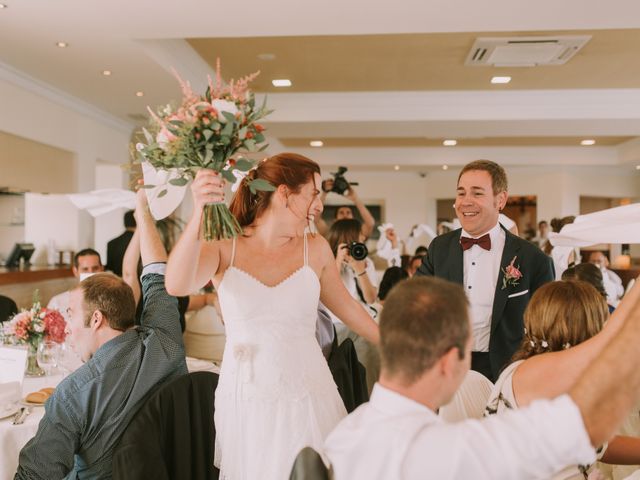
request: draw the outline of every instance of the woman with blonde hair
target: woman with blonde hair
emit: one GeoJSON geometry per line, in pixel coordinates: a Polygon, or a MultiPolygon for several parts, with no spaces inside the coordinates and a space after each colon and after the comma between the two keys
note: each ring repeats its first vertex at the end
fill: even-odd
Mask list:
{"type": "Polygon", "coordinates": [[[199,288],[211,279],[218,292],[227,338],[215,403],[216,449],[215,462],[225,479],[279,479],[288,478],[295,456],[305,445],[320,449],[326,436],[347,413],[315,336],[317,308],[319,300],[344,320],[357,333],[378,344],[378,327],[358,302],[349,295],[340,279],[331,250],[322,236],[307,236],[305,230],[323,208],[320,198],[320,169],[316,163],[298,154],[282,153],[259,163],[241,183],[229,206],[244,231],[237,239],[208,242],[201,240],[200,227],[204,205],[223,201],[223,180],[211,170],[200,170],[192,185],[194,214],[169,259],[166,280],[167,290],[174,295],[183,295],[199,288]],[[268,181],[275,191],[251,191],[250,182],[255,179],[268,181]]]}
{"type": "MultiPolygon", "coordinates": [[[[639,295],[638,289],[634,289],[625,303],[610,319],[606,302],[596,288],[584,281],[552,281],[539,288],[532,297],[524,314],[525,334],[520,348],[513,356],[512,363],[503,370],[496,383],[487,404],[486,414],[499,414],[507,410],[526,406],[538,398],[550,399],[567,392],[587,366],[621,326],[639,295]]],[[[640,464],[640,439],[617,436],[609,444],[600,461],[616,464],[640,464]]],[[[577,466],[558,473],[556,479],[583,478],[587,467],[577,466]]]]}

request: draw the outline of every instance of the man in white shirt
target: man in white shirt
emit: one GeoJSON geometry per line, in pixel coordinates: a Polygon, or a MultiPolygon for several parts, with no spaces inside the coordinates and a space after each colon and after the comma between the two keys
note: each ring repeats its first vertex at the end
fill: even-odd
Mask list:
{"type": "Polygon", "coordinates": [[[603,279],[603,283],[607,296],[607,303],[615,307],[619,304],[620,300],[624,294],[624,289],[621,278],[616,273],[609,269],[609,261],[602,251],[593,251],[589,257],[589,262],[599,267],[602,273],[603,279]]]}
{"type": "Polygon", "coordinates": [[[506,173],[500,165],[487,160],[478,160],[464,166],[458,178],[455,208],[461,228],[436,237],[430,244],[428,253],[415,275],[435,276],[463,285],[470,302],[474,342],[471,368],[481,373],[494,382],[501,371],[520,345],[524,331],[523,314],[529,299],[541,285],[554,279],[552,261],[535,245],[511,233],[500,222],[500,211],[505,207],[508,196],[508,183],[506,173]]]}
{"type": "Polygon", "coordinates": [[[510,479],[548,478],[566,466],[592,463],[596,458],[593,445],[600,445],[611,436],[638,399],[640,390],[640,352],[636,346],[640,340],[640,312],[637,305],[619,332],[592,363],[570,392],[553,400],[541,400],[506,415],[447,424],[435,412],[451,400],[469,370],[472,341],[467,300],[461,286],[435,278],[420,278],[406,281],[396,286],[387,298],[381,317],[380,326],[382,371],[369,403],[362,405],[338,424],[325,442],[325,453],[331,464],[336,480],[416,479],[510,479]]]}
{"type": "MultiPolygon", "coordinates": [[[[86,248],[75,254],[72,268],[72,272],[79,282],[93,274],[104,271],[104,266],[102,265],[100,256],[98,252],[90,248],[86,248]]],[[[68,323],[70,319],[67,311],[69,307],[69,291],[66,291],[51,298],[47,306],[48,308],[58,310],[64,317],[68,323]]]]}

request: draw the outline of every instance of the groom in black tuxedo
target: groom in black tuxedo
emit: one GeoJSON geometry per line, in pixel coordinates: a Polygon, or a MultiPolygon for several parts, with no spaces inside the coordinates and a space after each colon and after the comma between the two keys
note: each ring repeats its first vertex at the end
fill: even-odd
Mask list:
{"type": "Polygon", "coordinates": [[[474,340],[472,356],[472,369],[478,371],[494,382],[503,368],[521,344],[524,329],[523,314],[530,298],[541,285],[554,279],[553,262],[535,245],[512,234],[498,223],[498,215],[507,203],[507,178],[504,169],[496,163],[486,160],[479,160],[467,164],[462,170],[458,178],[457,191],[454,207],[462,228],[449,232],[434,239],[416,274],[440,277],[463,285],[470,303],[474,340]]]}

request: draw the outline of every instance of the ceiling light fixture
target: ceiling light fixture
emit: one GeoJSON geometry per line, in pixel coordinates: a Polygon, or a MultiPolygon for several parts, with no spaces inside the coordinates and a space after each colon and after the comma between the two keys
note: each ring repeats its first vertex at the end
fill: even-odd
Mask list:
{"type": "Polygon", "coordinates": [[[138,97],[140,97],[144,96],[144,92],[142,91],[138,91],[134,94],[138,97]]]}
{"type": "Polygon", "coordinates": [[[5,9],[9,7],[6,4],[0,3],[0,9],[5,9]]]}
{"type": "Polygon", "coordinates": [[[68,47],[69,44],[66,42],[59,41],[58,43],[57,41],[55,45],[60,48],[64,48],[68,47]]]}
{"type": "Polygon", "coordinates": [[[103,70],[102,73],[103,76],[111,76],[112,72],[109,70],[103,70]]]}
{"type": "Polygon", "coordinates": [[[494,84],[507,84],[511,81],[511,77],[509,76],[495,76],[491,78],[491,83],[494,84]]]}
{"type": "Polygon", "coordinates": [[[457,140],[453,139],[447,139],[443,141],[443,145],[446,146],[456,146],[457,144],[457,140]]]}
{"type": "Polygon", "coordinates": [[[272,85],[275,87],[290,87],[293,85],[292,84],[291,80],[287,79],[275,79],[273,80],[272,81],[272,85]]]}
{"type": "Polygon", "coordinates": [[[636,165],[636,170],[640,170],[640,165],[636,165]]]}
{"type": "Polygon", "coordinates": [[[312,140],[314,141],[310,141],[310,146],[313,147],[323,147],[324,144],[323,141],[319,140],[312,140]]]}
{"type": "Polygon", "coordinates": [[[446,171],[449,168],[448,165],[442,165],[442,169],[446,171]]]}
{"type": "Polygon", "coordinates": [[[597,142],[593,139],[585,139],[580,142],[582,146],[590,146],[595,144],[597,142]]]}
{"type": "Polygon", "coordinates": [[[400,166],[399,165],[395,165],[394,168],[395,171],[399,171],[400,170],[400,166]]]}

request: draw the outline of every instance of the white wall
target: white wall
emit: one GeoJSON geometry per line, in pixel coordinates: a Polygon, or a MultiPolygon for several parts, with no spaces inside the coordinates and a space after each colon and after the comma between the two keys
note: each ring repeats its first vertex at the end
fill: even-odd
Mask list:
{"type": "MultiPolygon", "coordinates": [[[[106,250],[107,242],[119,235],[124,231],[123,218],[126,209],[119,209],[114,211],[100,216],[94,219],[94,248],[100,253],[103,264],[106,264],[106,250]]],[[[122,188],[126,181],[124,171],[120,166],[100,161],[96,163],[95,178],[95,189],[122,188]]]]}
{"type": "MultiPolygon", "coordinates": [[[[98,161],[116,164],[126,163],[129,155],[128,145],[132,129],[131,125],[109,116],[86,104],[31,78],[12,72],[0,72],[0,130],[42,143],[67,150],[74,154],[77,166],[76,179],[76,192],[84,192],[94,189],[96,165],[98,161]]],[[[76,250],[94,245],[93,221],[89,216],[80,224],[69,247],[76,250]]],[[[33,172],[34,175],[48,175],[46,171],[33,172]]]]}

